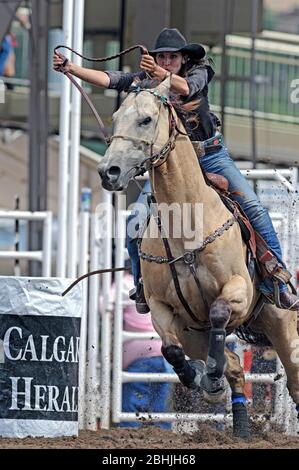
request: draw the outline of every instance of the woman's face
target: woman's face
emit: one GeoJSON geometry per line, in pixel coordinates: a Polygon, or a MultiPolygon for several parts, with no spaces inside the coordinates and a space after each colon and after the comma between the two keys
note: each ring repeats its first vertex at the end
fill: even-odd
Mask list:
{"type": "Polygon", "coordinates": [[[180,70],[183,63],[183,56],[181,52],[160,52],[156,54],[156,63],[163,68],[168,71],[175,74],[178,74],[180,70]]]}

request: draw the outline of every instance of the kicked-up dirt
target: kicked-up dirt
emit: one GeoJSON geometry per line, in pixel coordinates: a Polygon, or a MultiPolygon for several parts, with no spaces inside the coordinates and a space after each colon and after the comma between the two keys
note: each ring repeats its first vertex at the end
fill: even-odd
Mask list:
{"type": "Polygon", "coordinates": [[[30,437],[22,439],[0,438],[0,449],[87,449],[218,449],[299,449],[299,436],[288,436],[277,431],[272,430],[264,433],[258,426],[253,426],[252,433],[252,437],[250,441],[244,441],[233,436],[230,429],[224,430],[218,430],[207,424],[199,424],[198,430],[192,433],[181,432],[176,432],[149,425],[144,425],[139,428],[113,428],[109,430],[87,431],[80,432],[78,437],[44,438],[32,438],[30,437]]]}

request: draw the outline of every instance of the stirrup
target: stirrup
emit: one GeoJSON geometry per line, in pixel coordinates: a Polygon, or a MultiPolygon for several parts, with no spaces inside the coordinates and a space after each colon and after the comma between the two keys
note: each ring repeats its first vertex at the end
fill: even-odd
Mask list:
{"type": "Polygon", "coordinates": [[[129,298],[134,301],[135,301],[136,297],[136,287],[135,287],[129,290],[129,298]]]}
{"type": "Polygon", "coordinates": [[[146,301],[144,293],[143,282],[141,278],[140,279],[136,288],[135,303],[136,301],[136,309],[138,313],[143,314],[149,313],[150,309],[146,301]]]}
{"type": "Polygon", "coordinates": [[[296,311],[295,309],[293,310],[293,308],[298,302],[298,309],[296,310],[299,310],[299,299],[294,301],[294,302],[292,305],[288,306],[284,305],[284,304],[279,297],[279,302],[277,302],[274,294],[265,294],[263,291],[262,294],[267,304],[268,303],[276,306],[277,308],[291,311],[296,311]]]}
{"type": "Polygon", "coordinates": [[[285,300],[283,294],[285,293],[282,293],[281,300],[282,308],[285,308],[286,310],[295,311],[299,312],[299,299],[297,295],[290,292],[286,292],[289,296],[288,300],[289,302],[286,306],[285,302],[284,304],[285,300]]]}
{"type": "Polygon", "coordinates": [[[129,298],[134,301],[135,301],[136,305],[136,308],[137,312],[142,314],[149,313],[150,310],[148,306],[144,295],[142,279],[140,279],[137,286],[133,288],[129,291],[129,298]]]}
{"type": "MultiPolygon", "coordinates": [[[[272,278],[274,289],[273,293],[269,293],[265,294],[263,291],[262,293],[267,302],[272,304],[276,306],[277,308],[281,309],[292,310],[293,308],[299,300],[294,301],[293,305],[288,306],[284,305],[282,300],[281,297],[282,292],[281,294],[279,287],[279,281],[282,282],[280,278],[276,274],[272,276],[272,278]]],[[[289,284],[294,295],[297,295],[294,287],[290,281],[284,283],[289,284]]]]}

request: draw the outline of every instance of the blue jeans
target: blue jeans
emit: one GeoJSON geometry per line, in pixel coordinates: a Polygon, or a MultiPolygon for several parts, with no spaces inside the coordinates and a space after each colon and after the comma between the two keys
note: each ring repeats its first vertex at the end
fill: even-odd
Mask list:
{"type": "MultiPolygon", "coordinates": [[[[284,267],[285,265],[282,260],[282,254],[279,241],[267,209],[263,207],[257,196],[246,179],[241,173],[229,155],[227,148],[224,146],[217,152],[208,154],[201,157],[200,163],[204,171],[223,175],[229,181],[229,192],[237,191],[242,193],[242,196],[232,194],[233,198],[238,201],[251,223],[253,227],[264,239],[273,253],[284,267]]],[[[140,276],[140,264],[136,240],[128,236],[128,249],[132,262],[132,267],[135,285],[136,285],[140,276]]],[[[264,282],[260,284],[259,289],[265,293],[273,293],[273,283],[268,277],[264,282]]],[[[132,213],[129,219],[132,221],[137,215],[139,224],[141,224],[147,219],[143,212],[139,210],[132,213]]],[[[147,202],[146,195],[140,194],[137,202],[144,205],[149,214],[149,209],[147,202]]],[[[148,181],[143,190],[150,192],[150,182],[148,181]]],[[[280,291],[287,291],[287,286],[284,284],[280,284],[280,291]]]]}
{"type": "MultiPolygon", "coordinates": [[[[141,412],[151,412],[153,413],[166,412],[168,407],[168,401],[171,389],[171,384],[167,383],[141,382],[129,382],[123,384],[122,393],[123,394],[122,407],[123,412],[141,412]]],[[[171,367],[161,355],[157,357],[146,357],[135,360],[126,370],[130,372],[157,372],[161,373],[168,372],[173,372],[171,367]]],[[[141,421],[121,422],[117,426],[124,427],[138,427],[142,425],[141,421]]],[[[171,429],[171,423],[165,422],[153,422],[149,424],[154,424],[162,428],[171,429]]]]}
{"type": "Polygon", "coordinates": [[[128,218],[127,223],[127,247],[129,255],[131,259],[132,266],[132,270],[134,281],[136,287],[141,276],[140,263],[138,252],[138,248],[137,243],[138,232],[143,226],[146,222],[147,218],[150,213],[150,207],[148,204],[147,195],[151,193],[151,188],[150,181],[148,180],[144,183],[143,192],[140,193],[138,198],[131,213],[128,218]],[[131,225],[132,230],[129,229],[131,225]]]}

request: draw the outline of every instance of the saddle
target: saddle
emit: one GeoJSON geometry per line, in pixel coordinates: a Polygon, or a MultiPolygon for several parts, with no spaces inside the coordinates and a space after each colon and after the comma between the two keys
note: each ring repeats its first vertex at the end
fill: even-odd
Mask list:
{"type": "MultiPolygon", "coordinates": [[[[297,293],[290,281],[292,274],[281,265],[274,254],[272,253],[264,239],[255,231],[246,215],[236,200],[232,199],[229,189],[229,184],[227,179],[222,175],[206,172],[201,168],[207,184],[213,188],[220,196],[226,207],[233,213],[237,208],[238,218],[238,222],[241,229],[242,236],[248,248],[247,259],[247,266],[252,280],[256,268],[262,280],[268,277],[274,282],[275,294],[275,303],[280,306],[278,282],[280,281],[286,284],[289,284],[293,293],[297,293]]],[[[213,151],[218,150],[218,148],[223,142],[221,134],[202,142],[198,141],[192,141],[193,148],[199,158],[210,150],[213,151]]],[[[242,194],[235,192],[235,194],[242,194]]]]}
{"type": "Polygon", "coordinates": [[[229,184],[227,179],[223,176],[218,174],[207,172],[204,173],[206,178],[213,187],[218,190],[225,193],[228,193],[229,184]]]}
{"type": "Polygon", "coordinates": [[[279,262],[276,256],[272,253],[264,239],[261,236],[252,226],[249,220],[238,202],[231,197],[228,188],[228,180],[221,175],[203,172],[207,183],[218,193],[226,207],[233,213],[237,209],[238,216],[237,220],[241,229],[242,237],[248,248],[247,259],[247,266],[252,280],[256,268],[261,279],[271,278],[274,283],[274,302],[279,304],[279,290],[278,283],[282,282],[290,285],[293,293],[297,293],[290,281],[291,277],[291,273],[279,262]]]}

